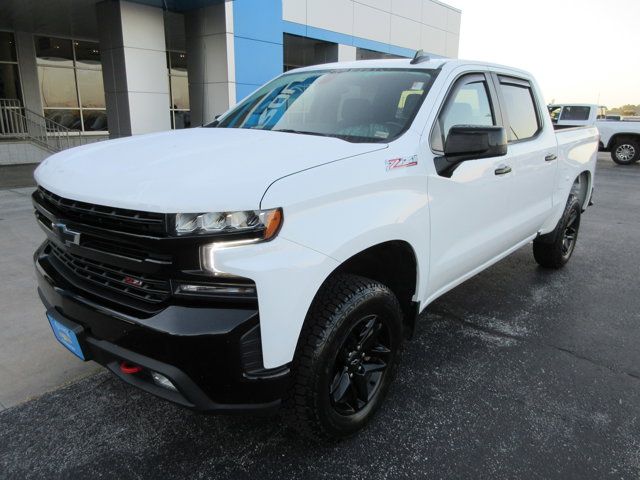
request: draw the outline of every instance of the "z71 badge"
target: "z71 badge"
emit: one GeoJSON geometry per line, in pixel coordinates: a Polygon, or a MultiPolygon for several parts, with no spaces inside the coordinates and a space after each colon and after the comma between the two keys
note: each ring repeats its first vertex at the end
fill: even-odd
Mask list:
{"type": "Polygon", "coordinates": [[[385,161],[386,169],[388,171],[394,169],[401,168],[417,166],[418,162],[418,158],[416,154],[412,156],[403,158],[390,159],[385,161]]]}

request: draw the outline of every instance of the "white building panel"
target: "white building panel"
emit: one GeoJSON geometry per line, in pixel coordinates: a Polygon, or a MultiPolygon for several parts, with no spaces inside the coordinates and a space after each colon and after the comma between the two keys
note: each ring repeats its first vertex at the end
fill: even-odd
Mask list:
{"type": "Polygon", "coordinates": [[[449,32],[454,33],[458,35],[460,34],[461,13],[455,10],[451,9],[447,9],[447,26],[446,30],[449,32]]]}
{"type": "Polygon", "coordinates": [[[283,16],[284,20],[302,24],[307,24],[307,0],[282,0],[283,16]]]}
{"type": "Polygon", "coordinates": [[[353,35],[360,37],[385,43],[390,43],[390,34],[391,14],[359,3],[355,3],[354,10],[354,26],[353,35]]]}
{"type": "Polygon", "coordinates": [[[427,25],[422,25],[421,30],[421,48],[434,54],[446,56],[446,31],[427,25]]]}
{"type": "Polygon", "coordinates": [[[388,12],[392,12],[392,0],[355,0],[355,3],[359,3],[379,9],[388,12]]]}
{"type": "Polygon", "coordinates": [[[419,22],[421,18],[422,6],[422,0],[392,0],[392,14],[415,20],[419,22]]]}
{"type": "Polygon", "coordinates": [[[307,0],[307,25],[350,35],[353,35],[354,11],[354,2],[351,0],[307,0]]]}
{"type": "Polygon", "coordinates": [[[422,23],[443,30],[447,30],[447,11],[450,9],[442,5],[431,0],[423,0],[422,19],[422,23]]]}
{"type": "Polygon", "coordinates": [[[402,17],[395,15],[391,15],[391,28],[390,43],[399,46],[416,50],[421,49],[421,23],[402,17]]]}
{"type": "Polygon", "coordinates": [[[454,34],[447,31],[446,36],[446,57],[457,58],[458,54],[459,40],[459,35],[454,34]]]}

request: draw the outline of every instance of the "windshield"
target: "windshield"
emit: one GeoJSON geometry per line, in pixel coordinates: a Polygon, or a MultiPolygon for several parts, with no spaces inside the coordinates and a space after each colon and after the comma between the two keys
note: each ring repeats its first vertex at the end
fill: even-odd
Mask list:
{"type": "Polygon", "coordinates": [[[209,127],[258,129],[335,137],[354,142],[387,142],[399,136],[408,128],[435,78],[437,70],[399,69],[351,69],[347,70],[328,70],[292,73],[277,78],[260,89],[209,127]]]}

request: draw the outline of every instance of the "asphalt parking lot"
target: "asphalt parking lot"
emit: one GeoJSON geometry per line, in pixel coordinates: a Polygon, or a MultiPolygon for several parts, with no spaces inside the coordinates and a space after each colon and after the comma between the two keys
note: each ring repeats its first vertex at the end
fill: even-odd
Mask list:
{"type": "MultiPolygon", "coordinates": [[[[396,379],[385,404],[371,425],[358,436],[334,445],[312,445],[288,431],[279,417],[232,417],[204,416],[182,409],[131,388],[103,372],[0,412],[0,478],[228,478],[232,479],[333,478],[367,479],[394,478],[597,478],[636,479],[640,477],[640,253],[640,164],[620,168],[602,154],[598,166],[595,205],[583,216],[578,244],[571,262],[559,273],[538,269],[528,246],[437,300],[423,316],[414,340],[406,345],[396,379]]],[[[40,322],[37,334],[50,337],[43,350],[30,352],[28,340],[21,347],[35,358],[55,352],[65,353],[50,333],[42,312],[30,306],[22,312],[8,312],[14,322],[40,322]]],[[[2,311],[18,308],[11,290],[0,290],[2,311]]],[[[0,258],[19,251],[2,241],[0,258]]],[[[11,345],[0,335],[2,350],[11,345]]],[[[38,370],[46,376],[46,363],[38,370]]],[[[14,327],[12,339],[20,338],[14,327]]],[[[59,373],[58,363],[50,368],[59,373]]]]}

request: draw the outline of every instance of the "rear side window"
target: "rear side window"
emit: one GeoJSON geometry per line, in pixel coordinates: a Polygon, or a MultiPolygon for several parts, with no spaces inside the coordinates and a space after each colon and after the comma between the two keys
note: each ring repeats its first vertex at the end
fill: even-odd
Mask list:
{"type": "Polygon", "coordinates": [[[495,120],[491,106],[487,86],[485,80],[472,80],[479,77],[475,75],[472,77],[464,78],[447,101],[433,129],[431,139],[431,146],[434,151],[444,151],[444,147],[449,130],[456,125],[464,125],[487,126],[495,125],[495,120]]]}
{"type": "Polygon", "coordinates": [[[562,112],[560,119],[562,120],[585,121],[589,119],[590,111],[590,106],[565,106],[562,112]]]}
{"type": "Polygon", "coordinates": [[[527,83],[516,80],[512,83],[507,80],[501,80],[501,87],[505,104],[504,106],[508,117],[509,123],[508,135],[510,142],[528,139],[536,135],[540,128],[540,124],[531,87],[527,83]]]}

